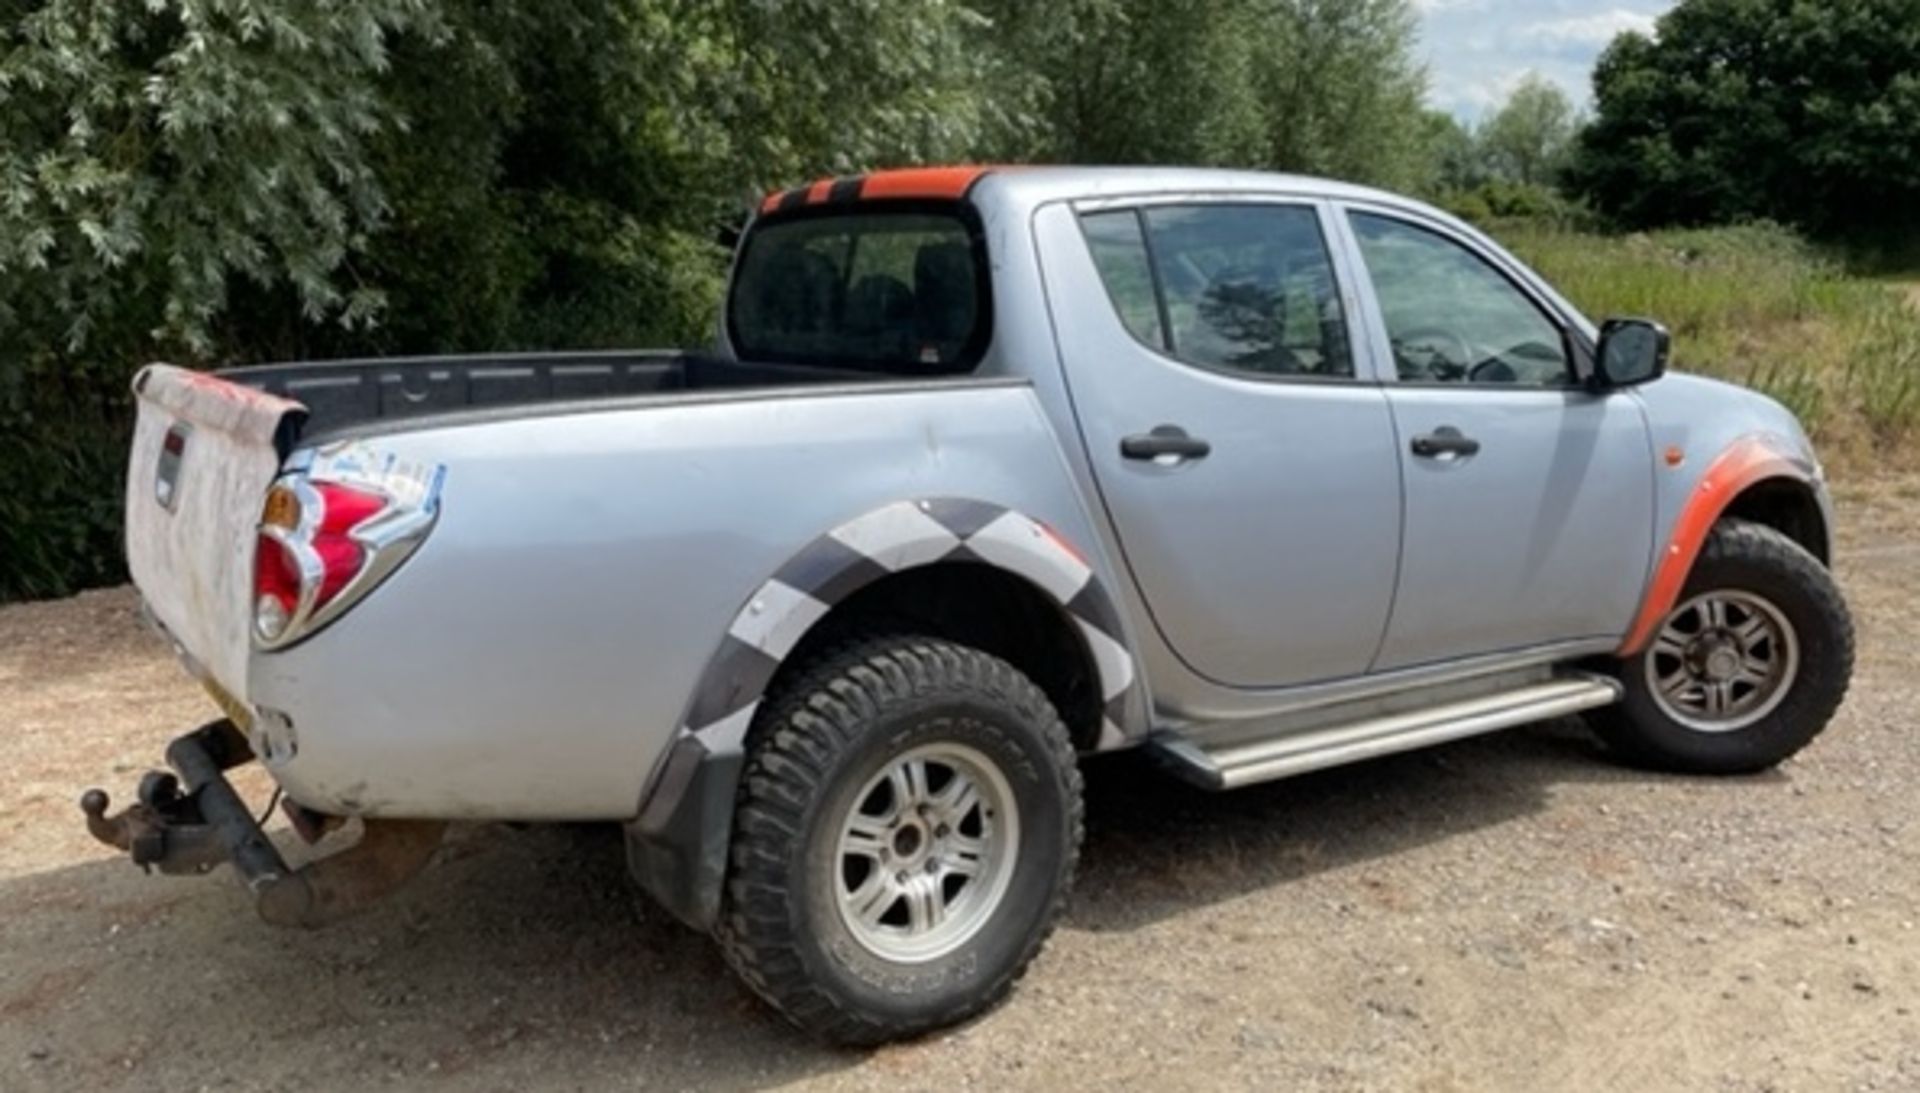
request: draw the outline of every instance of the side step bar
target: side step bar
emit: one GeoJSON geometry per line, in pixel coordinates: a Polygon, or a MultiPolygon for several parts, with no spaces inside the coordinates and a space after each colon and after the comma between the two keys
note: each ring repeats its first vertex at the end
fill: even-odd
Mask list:
{"type": "Polygon", "coordinates": [[[1582,674],[1562,676],[1485,696],[1209,749],[1204,743],[1171,733],[1156,736],[1153,744],[1181,776],[1207,789],[1228,789],[1495,731],[1612,704],[1623,694],[1619,682],[1603,676],[1582,674]]]}

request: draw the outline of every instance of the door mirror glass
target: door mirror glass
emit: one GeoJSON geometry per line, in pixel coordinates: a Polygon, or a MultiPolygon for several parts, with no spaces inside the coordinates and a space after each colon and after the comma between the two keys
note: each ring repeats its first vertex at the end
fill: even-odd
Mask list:
{"type": "Polygon", "coordinates": [[[1610,319],[1602,325],[1596,359],[1594,380],[1602,388],[1619,388],[1651,382],[1665,373],[1670,349],[1670,337],[1666,328],[1656,322],[1640,319],[1610,319]]]}

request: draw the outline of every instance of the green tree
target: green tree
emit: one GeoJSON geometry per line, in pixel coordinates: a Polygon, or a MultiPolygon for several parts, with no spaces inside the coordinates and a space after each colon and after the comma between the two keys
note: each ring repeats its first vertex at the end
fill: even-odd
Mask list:
{"type": "MultiPolygon", "coordinates": [[[[1182,164],[1244,166],[1258,162],[1260,118],[1253,78],[1252,5],[1246,0],[1199,0],[1179,5],[1147,0],[1086,0],[1022,5],[1040,19],[1066,13],[1075,32],[1051,37],[1043,51],[1026,54],[1025,68],[1043,74],[1046,111],[1025,158],[1057,162],[1104,164],[1182,164]]],[[[1021,43],[1002,37],[997,48],[1019,57],[1021,43]]]]}
{"type": "MultiPolygon", "coordinates": [[[[517,4],[444,3],[448,42],[414,44],[382,85],[398,111],[418,124],[378,148],[395,215],[359,265],[393,301],[379,329],[354,339],[362,346],[387,351],[697,343],[709,337],[726,257],[715,234],[766,190],[801,179],[895,163],[956,159],[1020,127],[1023,115],[988,98],[990,53],[976,47],[989,29],[979,14],[943,0],[791,0],[778,4],[716,4],[708,0],[524,0],[517,4]]],[[[277,355],[303,355],[314,348],[310,339],[277,355]]]]}
{"type": "Polygon", "coordinates": [[[1575,187],[1601,211],[1628,225],[1699,224],[1765,217],[1793,223],[1830,235],[1920,227],[1920,0],[1683,0],[1658,23],[1656,38],[1631,33],[1614,40],[1595,69],[1595,121],[1581,134],[1572,176],[1575,187]]]}
{"type": "Polygon", "coordinates": [[[133,341],[209,350],[208,321],[224,307],[230,277],[290,287],[308,319],[363,320],[378,307],[379,295],[342,268],[346,254],[384,221],[387,202],[368,161],[367,142],[395,121],[373,90],[394,32],[435,28],[415,0],[344,0],[324,5],[208,0],[128,4],[102,0],[50,0],[24,9],[13,3],[0,44],[0,325],[25,335],[7,353],[79,351],[94,344],[125,351],[133,341]]]}
{"type": "Polygon", "coordinates": [[[1555,182],[1564,167],[1577,126],[1572,104],[1558,87],[1535,72],[1526,75],[1497,112],[1478,130],[1477,139],[1486,167],[1497,177],[1526,186],[1549,186],[1555,182]]]}
{"type": "Polygon", "coordinates": [[[1263,13],[1255,32],[1256,87],[1265,145],[1256,165],[1400,188],[1413,188],[1429,170],[1423,141],[1425,73],[1412,56],[1417,22],[1408,0],[1267,0],[1255,9],[1263,13]]]}
{"type": "Polygon", "coordinates": [[[1475,131],[1444,110],[1425,110],[1422,116],[1420,161],[1426,165],[1426,172],[1415,187],[1419,192],[1432,196],[1438,196],[1478,186],[1487,180],[1488,175],[1475,131]]]}
{"type": "Polygon", "coordinates": [[[588,322],[575,339],[686,332],[699,315],[658,305],[712,295],[712,229],[765,188],[797,178],[897,162],[955,159],[1035,123],[1004,54],[989,50],[990,20],[953,0],[793,0],[724,5],[705,0],[339,0],[319,5],[298,0],[0,1],[0,319],[19,333],[9,352],[68,358],[165,354],[210,361],[269,352],[482,348],[566,336],[565,322],[588,322]]]}
{"type": "Polygon", "coordinates": [[[1155,0],[1066,0],[1029,6],[1067,29],[1029,64],[1047,80],[1042,125],[1033,158],[1088,163],[1169,163],[1249,167],[1313,173],[1396,186],[1416,186],[1427,171],[1422,139],[1424,74],[1412,58],[1414,19],[1407,0],[1196,0],[1178,5],[1155,0]]]}
{"type": "Polygon", "coordinates": [[[365,326],[382,302],[378,288],[357,277],[348,260],[386,221],[388,206],[368,146],[399,123],[374,90],[398,33],[434,37],[439,27],[417,0],[336,0],[326,5],[258,0],[44,0],[0,0],[0,474],[11,486],[0,493],[0,596],[55,592],[112,578],[118,571],[119,477],[126,425],[126,378],[140,361],[163,355],[203,360],[217,351],[214,326],[236,292],[282,292],[301,322],[365,326]]]}

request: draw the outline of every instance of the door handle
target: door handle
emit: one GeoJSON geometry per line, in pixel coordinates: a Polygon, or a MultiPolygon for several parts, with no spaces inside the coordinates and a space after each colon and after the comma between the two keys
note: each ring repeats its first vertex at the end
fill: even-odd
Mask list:
{"type": "Polygon", "coordinates": [[[1438,458],[1474,455],[1480,451],[1480,441],[1466,436],[1453,426],[1440,426],[1430,433],[1414,436],[1409,444],[1413,455],[1425,458],[1438,458]]]}
{"type": "Polygon", "coordinates": [[[1149,433],[1126,436],[1120,441],[1120,450],[1123,457],[1136,460],[1158,460],[1164,457],[1172,457],[1172,461],[1204,458],[1211,452],[1211,444],[1205,440],[1191,436],[1178,425],[1164,424],[1154,427],[1149,433]]]}

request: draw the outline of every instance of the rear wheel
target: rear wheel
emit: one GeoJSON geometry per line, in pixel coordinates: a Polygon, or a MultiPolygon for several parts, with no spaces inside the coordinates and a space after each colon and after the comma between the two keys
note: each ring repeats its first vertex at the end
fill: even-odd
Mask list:
{"type": "Polygon", "coordinates": [[[977,1014],[1005,995],[1049,934],[1069,886],[1081,835],[1080,783],[1067,731],[1043,693],[1011,665],[975,649],[932,638],[886,636],[857,640],[803,665],[772,699],[753,737],[739,801],[724,904],[716,932],[729,962],[752,988],[797,1025],[838,1042],[871,1043],[918,1034],[977,1014]]]}
{"type": "Polygon", "coordinates": [[[1715,526],[1677,601],[1643,651],[1621,662],[1624,702],[1594,718],[1598,728],[1615,749],[1639,764],[1685,772],[1744,773],[1772,767],[1797,752],[1822,731],[1844,697],[1851,673],[1853,636],[1849,612],[1829,572],[1807,551],[1772,528],[1730,518],[1715,526]]]}

